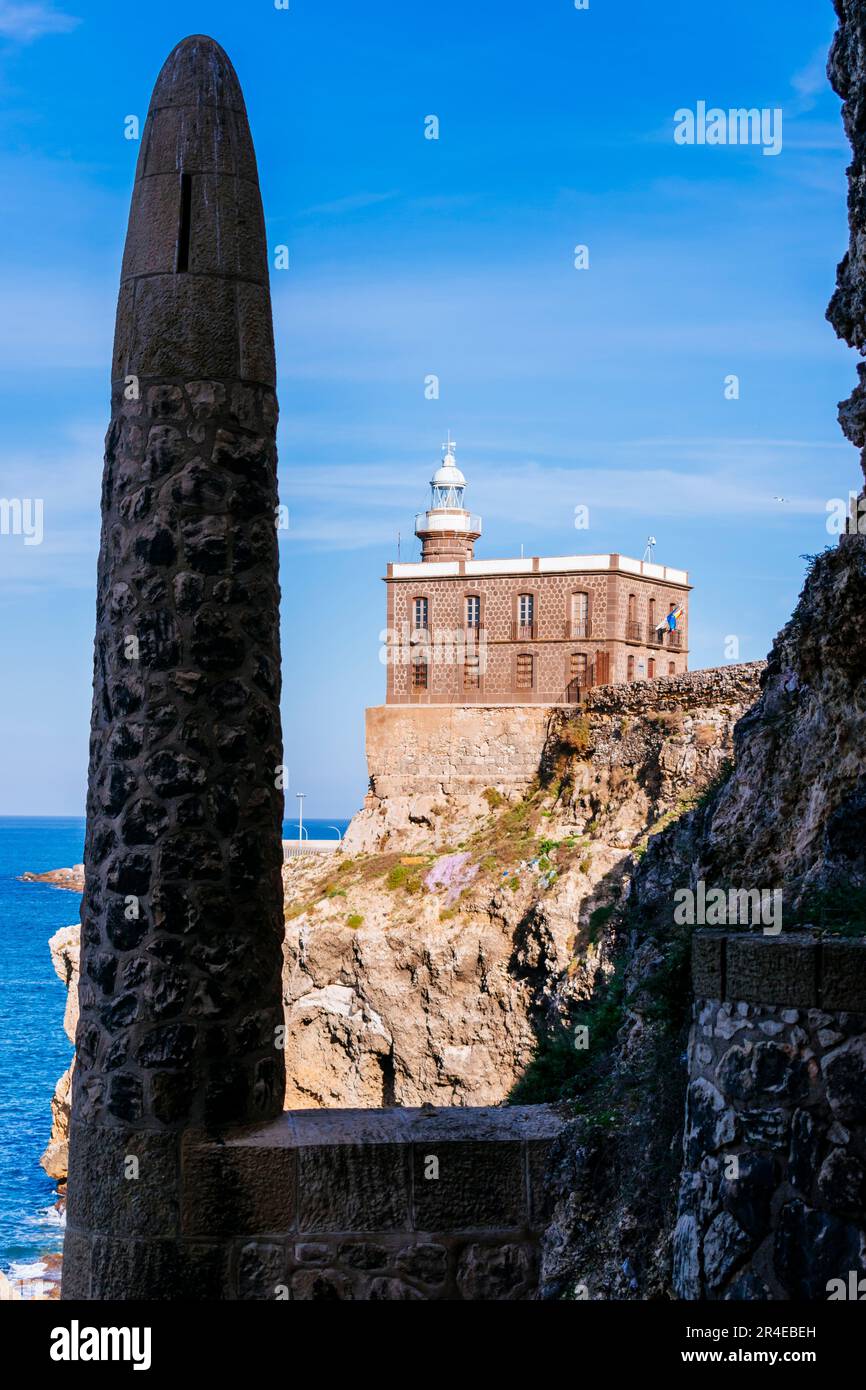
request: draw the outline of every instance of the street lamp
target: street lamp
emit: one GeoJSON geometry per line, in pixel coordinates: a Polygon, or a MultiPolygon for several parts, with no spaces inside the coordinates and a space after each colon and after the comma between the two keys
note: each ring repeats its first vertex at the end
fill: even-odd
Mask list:
{"type": "Polygon", "coordinates": [[[304,830],[303,823],[303,802],[305,795],[304,793],[296,793],[299,805],[299,827],[298,836],[299,842],[303,837],[304,830]]]}

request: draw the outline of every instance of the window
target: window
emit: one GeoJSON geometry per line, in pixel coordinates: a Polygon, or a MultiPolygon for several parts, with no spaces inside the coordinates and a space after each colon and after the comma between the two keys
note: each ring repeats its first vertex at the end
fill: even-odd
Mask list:
{"type": "Polygon", "coordinates": [[[627,659],[627,680],[630,682],[634,681],[635,671],[635,659],[633,655],[629,655],[627,659]]]}
{"type": "Polygon", "coordinates": [[[572,681],[577,680],[581,686],[586,685],[587,658],[584,653],[572,653],[570,657],[570,678],[572,681]]]}
{"type": "Polygon", "coordinates": [[[474,689],[480,688],[480,664],[478,656],[467,656],[464,662],[463,675],[463,683],[465,688],[474,689]]]}
{"type": "Polygon", "coordinates": [[[653,679],[655,676],[655,659],[649,657],[648,662],[648,675],[649,679],[653,679]]]}
{"type": "Polygon", "coordinates": [[[416,691],[428,689],[428,666],[426,661],[416,660],[412,662],[412,689],[416,691]]]}
{"type": "Polygon", "coordinates": [[[466,627],[476,629],[480,627],[480,597],[476,595],[471,595],[466,597],[466,627]]]}
{"type": "Polygon", "coordinates": [[[640,629],[637,617],[637,598],[635,594],[628,595],[628,612],[626,628],[626,636],[628,640],[635,641],[640,641],[640,629]]]}
{"type": "Polygon", "coordinates": [[[571,637],[586,637],[590,635],[589,626],[589,595],[583,591],[571,595],[571,637]]]}
{"type": "Polygon", "coordinates": [[[518,620],[521,627],[531,627],[534,621],[534,596],[531,594],[520,594],[518,604],[518,620]]]}
{"type": "Polygon", "coordinates": [[[419,597],[414,599],[413,606],[413,626],[415,630],[426,630],[428,627],[429,606],[427,597],[419,597]]]}
{"type": "Polygon", "coordinates": [[[648,634],[650,642],[656,637],[656,601],[653,597],[648,599],[648,626],[649,630],[648,634]]]}
{"type": "Polygon", "coordinates": [[[585,653],[571,653],[569,659],[568,699],[574,702],[580,698],[580,692],[587,687],[587,657],[585,653]]]}
{"type": "Polygon", "coordinates": [[[516,685],[518,690],[531,690],[533,686],[533,666],[534,664],[532,655],[527,653],[520,653],[517,657],[517,676],[516,685]]]}
{"type": "Polygon", "coordinates": [[[675,662],[670,661],[668,665],[668,674],[672,676],[675,675],[676,668],[675,667],[675,662]]]}

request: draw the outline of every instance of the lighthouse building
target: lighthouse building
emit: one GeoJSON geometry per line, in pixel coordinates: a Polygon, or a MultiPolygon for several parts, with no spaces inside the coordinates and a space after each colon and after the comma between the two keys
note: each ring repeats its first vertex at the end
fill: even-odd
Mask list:
{"type": "Polygon", "coordinates": [[[615,553],[500,559],[475,559],[474,548],[482,533],[482,520],[464,507],[466,480],[456,463],[455,446],[449,436],[442,463],[432,476],[429,508],[416,516],[415,533],[421,542],[421,561],[389,564],[385,578],[387,590],[386,658],[388,704],[574,704],[589,687],[679,674],[688,669],[688,572],[615,553]]]}

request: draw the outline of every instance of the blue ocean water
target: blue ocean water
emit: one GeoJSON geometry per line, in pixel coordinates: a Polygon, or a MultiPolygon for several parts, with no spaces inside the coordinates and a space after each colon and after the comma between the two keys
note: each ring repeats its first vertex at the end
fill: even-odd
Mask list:
{"type": "MultiPolygon", "coordinates": [[[[46,1254],[61,1250],[63,1229],[55,1206],[55,1188],[38,1163],[50,1135],[50,1103],[56,1082],[69,1063],[72,1050],[62,1027],[66,990],[54,972],[48,948],[49,937],[60,928],[78,922],[79,895],[46,884],[18,881],[24,871],[42,872],[79,863],[83,858],[84,818],[0,818],[0,1270],[22,1273],[46,1254]]],[[[347,819],[304,820],[305,838],[336,838],[348,825],[347,819]]],[[[298,838],[298,820],[286,820],[283,830],[284,838],[298,838]]]]}
{"type": "Polygon", "coordinates": [[[50,1102],[57,1080],[68,1065],[72,1050],[62,1028],[66,989],[53,971],[47,940],[58,928],[78,922],[79,895],[44,884],[18,882],[18,876],[26,870],[41,872],[82,862],[84,835],[84,819],[0,819],[0,1269],[29,1266],[42,1255],[61,1249],[62,1227],[54,1204],[55,1186],[38,1164],[49,1138],[51,1123],[50,1102]]]}

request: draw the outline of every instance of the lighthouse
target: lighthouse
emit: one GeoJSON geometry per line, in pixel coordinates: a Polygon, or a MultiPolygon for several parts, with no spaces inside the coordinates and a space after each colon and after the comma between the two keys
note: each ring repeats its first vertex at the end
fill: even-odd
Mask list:
{"type": "Polygon", "coordinates": [[[464,506],[465,477],[457,465],[455,456],[456,442],[451,440],[450,431],[447,440],[442,446],[443,461],[430,480],[431,497],[427,511],[416,515],[415,533],[422,542],[422,562],[445,561],[464,561],[473,559],[474,543],[481,535],[482,525],[481,518],[470,513],[464,506]]]}

